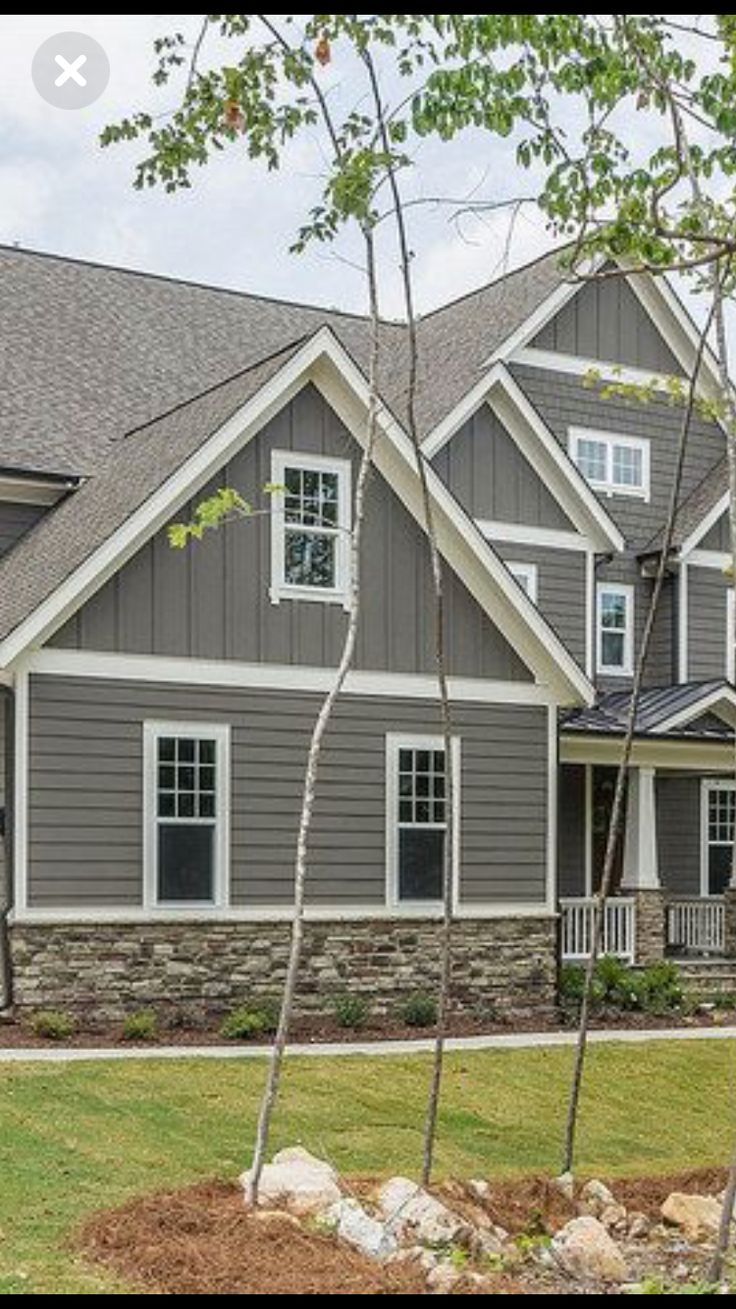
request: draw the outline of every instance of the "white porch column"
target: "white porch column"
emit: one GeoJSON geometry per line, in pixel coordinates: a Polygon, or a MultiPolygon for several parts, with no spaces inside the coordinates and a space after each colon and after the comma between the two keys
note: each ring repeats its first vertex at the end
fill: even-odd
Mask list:
{"type": "Polygon", "coordinates": [[[637,767],[629,770],[627,808],[624,847],[622,891],[661,890],[658,861],[655,789],[655,769],[651,767],[637,767]]]}

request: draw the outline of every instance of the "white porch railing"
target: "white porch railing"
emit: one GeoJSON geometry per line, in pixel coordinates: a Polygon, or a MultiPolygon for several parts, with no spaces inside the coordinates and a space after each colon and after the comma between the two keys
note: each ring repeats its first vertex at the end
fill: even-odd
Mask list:
{"type": "MultiPolygon", "coordinates": [[[[562,924],[562,958],[569,963],[584,960],[590,956],[592,941],[594,900],[587,898],[567,899],[560,900],[562,924]]],[[[630,898],[616,897],[606,901],[601,948],[601,954],[611,954],[629,962],[633,962],[635,951],[635,901],[630,898]]]]}
{"type": "Polygon", "coordinates": [[[724,950],[724,901],[721,897],[699,898],[672,899],[667,905],[667,945],[672,952],[687,954],[722,954],[724,950]]]}

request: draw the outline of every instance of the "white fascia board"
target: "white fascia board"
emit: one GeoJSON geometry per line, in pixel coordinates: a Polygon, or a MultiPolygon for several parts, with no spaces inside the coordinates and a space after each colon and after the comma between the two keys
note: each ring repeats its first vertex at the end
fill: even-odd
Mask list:
{"type": "Polygon", "coordinates": [[[483,536],[493,542],[531,546],[585,553],[591,552],[592,548],[590,541],[579,533],[551,528],[531,527],[521,523],[512,523],[499,520],[475,519],[476,523],[483,536]]]}
{"type": "MultiPolygon", "coordinates": [[[[430,464],[426,465],[427,479],[436,515],[435,526],[440,552],[541,684],[558,689],[561,703],[592,703],[596,695],[591,683],[554,632],[508,571],[504,564],[430,464]]],[[[311,379],[342,421],[360,443],[365,437],[364,415],[369,393],[364,377],[336,341],[340,358],[325,354],[311,379]]],[[[403,428],[385,409],[379,419],[384,437],[376,442],[374,464],[415,519],[423,524],[423,508],[414,448],[403,428]]]]}
{"type": "Polygon", "coordinates": [[[624,537],[577,468],[524,394],[521,388],[503,364],[498,362],[490,370],[426,439],[422,448],[427,458],[431,460],[483,403],[488,403],[531,466],[540,475],[578,532],[588,539],[592,547],[603,552],[624,550],[624,537]]]}
{"type": "Polygon", "coordinates": [[[717,551],[695,548],[688,553],[687,560],[687,565],[719,571],[724,573],[732,566],[732,557],[730,553],[723,551],[717,551]]]}
{"type": "Polygon", "coordinates": [[[26,504],[51,507],[70,491],[78,487],[79,479],[70,478],[66,481],[50,479],[15,476],[11,474],[0,474],[0,501],[16,504],[26,504]]]}
{"type": "MultiPolygon", "coordinates": [[[[223,687],[283,693],[289,691],[323,694],[334,684],[335,668],[173,657],[90,652],[52,648],[31,652],[24,662],[24,668],[33,675],[160,683],[190,686],[223,687]]],[[[450,677],[448,683],[451,701],[549,706],[556,703],[556,698],[545,686],[532,682],[450,677]]],[[[362,671],[355,670],[346,675],[345,694],[368,697],[437,700],[437,678],[433,675],[362,671]]]]}
{"type": "Polygon", "coordinates": [[[723,719],[732,728],[736,723],[736,691],[727,686],[723,686],[715,689],[704,698],[673,714],[656,728],[658,733],[670,731],[685,725],[708,712],[712,712],[723,719]]]}
{"type": "MultiPolygon", "coordinates": [[[[734,743],[691,741],[682,738],[670,740],[638,738],[634,741],[630,762],[632,766],[648,766],[657,768],[714,771],[733,775],[734,743]]],[[[621,760],[623,745],[623,736],[613,738],[595,734],[571,733],[566,735],[563,728],[560,738],[559,758],[561,764],[588,764],[608,766],[618,766],[621,760]]]]}
{"type": "Polygon", "coordinates": [[[679,551],[681,559],[685,559],[714,526],[728,509],[729,505],[729,493],[727,490],[706,514],[691,534],[682,544],[679,551]]]}
{"type": "MultiPolygon", "coordinates": [[[[592,372],[599,374],[602,383],[614,383],[618,382],[637,385],[648,385],[654,381],[658,389],[666,390],[669,376],[655,371],[592,358],[572,355],[552,350],[533,347],[524,347],[514,353],[509,362],[585,378],[592,372]]],[[[678,373],[679,380],[686,380],[678,373]]]]}

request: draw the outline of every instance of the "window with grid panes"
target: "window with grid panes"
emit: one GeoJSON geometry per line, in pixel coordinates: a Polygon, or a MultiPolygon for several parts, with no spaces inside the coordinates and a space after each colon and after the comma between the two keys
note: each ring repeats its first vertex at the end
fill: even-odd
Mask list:
{"type": "Polygon", "coordinates": [[[218,754],[216,738],[162,734],[156,738],[156,809],[157,901],[163,903],[212,902],[215,897],[215,872],[218,813],[218,754]]]}
{"type": "Polygon", "coordinates": [[[446,836],[446,775],[444,750],[417,745],[398,749],[398,795],[397,800],[398,844],[397,892],[399,901],[437,901],[442,899],[444,855],[446,836]]]}

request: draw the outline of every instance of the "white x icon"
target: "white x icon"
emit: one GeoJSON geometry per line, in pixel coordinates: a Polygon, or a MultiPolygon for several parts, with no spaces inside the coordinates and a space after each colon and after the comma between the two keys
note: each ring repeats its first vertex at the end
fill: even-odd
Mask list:
{"type": "Polygon", "coordinates": [[[80,74],[79,70],[87,60],[87,55],[81,55],[71,63],[61,55],[57,54],[55,57],[55,61],[63,71],[54,83],[56,87],[64,86],[67,81],[71,79],[79,86],[84,87],[87,85],[86,79],[80,74]]]}

